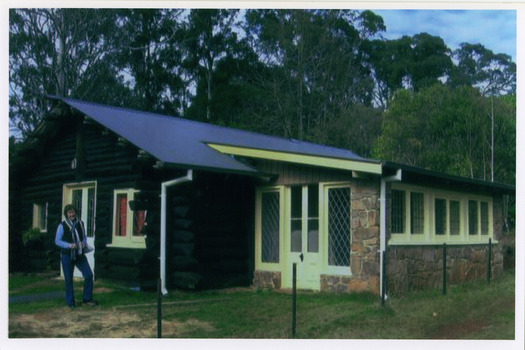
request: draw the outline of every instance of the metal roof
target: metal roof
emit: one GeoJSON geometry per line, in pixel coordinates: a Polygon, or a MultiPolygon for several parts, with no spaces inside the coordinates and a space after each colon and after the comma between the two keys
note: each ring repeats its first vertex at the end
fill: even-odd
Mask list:
{"type": "Polygon", "coordinates": [[[206,144],[218,144],[287,153],[365,162],[380,163],[363,158],[350,151],[296,140],[283,138],[193,121],[181,118],[117,107],[108,106],[60,97],[51,96],[51,98],[59,100],[74,108],[158,159],[168,164],[189,167],[194,167],[248,173],[257,173],[257,170],[229,155],[221,153],[206,144]]]}

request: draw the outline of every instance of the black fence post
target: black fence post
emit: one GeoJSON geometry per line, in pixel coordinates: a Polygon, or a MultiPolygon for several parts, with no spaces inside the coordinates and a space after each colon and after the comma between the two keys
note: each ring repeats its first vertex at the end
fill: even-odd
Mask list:
{"type": "Polygon", "coordinates": [[[381,299],[381,303],[383,307],[385,303],[386,291],[386,279],[387,281],[386,274],[387,274],[386,269],[387,264],[386,263],[386,248],[382,253],[382,272],[383,270],[382,281],[381,299]]]}
{"type": "Polygon", "coordinates": [[[488,264],[487,277],[488,283],[490,286],[491,280],[491,267],[492,249],[491,238],[489,238],[488,249],[488,264]]]}
{"type": "Polygon", "coordinates": [[[293,284],[292,295],[293,299],[292,326],[292,338],[295,338],[296,334],[296,289],[297,269],[297,264],[293,262],[293,284]]]}
{"type": "Polygon", "coordinates": [[[157,338],[162,338],[162,289],[162,285],[160,277],[158,280],[157,289],[157,338]]]}
{"type": "Polygon", "coordinates": [[[446,265],[447,253],[447,248],[446,243],[443,243],[443,284],[442,282],[443,290],[443,295],[446,295],[447,285],[447,273],[446,269],[447,263],[446,265]]]}

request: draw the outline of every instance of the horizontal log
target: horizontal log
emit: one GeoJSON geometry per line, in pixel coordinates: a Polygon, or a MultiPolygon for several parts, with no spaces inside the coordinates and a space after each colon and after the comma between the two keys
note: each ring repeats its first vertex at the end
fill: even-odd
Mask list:
{"type": "Polygon", "coordinates": [[[175,243],[171,245],[171,248],[169,254],[173,256],[185,256],[189,257],[192,256],[195,248],[195,244],[191,243],[175,243]]]}
{"type": "Polygon", "coordinates": [[[187,230],[188,229],[193,225],[193,221],[192,220],[184,219],[174,219],[172,223],[174,228],[177,229],[187,230]]]}
{"type": "Polygon", "coordinates": [[[112,248],[108,248],[100,252],[96,251],[96,261],[110,264],[114,263],[124,265],[132,266],[137,264],[142,258],[144,251],[140,249],[124,249],[112,248]]]}
{"type": "Polygon", "coordinates": [[[198,263],[199,263],[196,259],[192,257],[182,256],[177,256],[169,258],[169,264],[172,269],[177,270],[191,270],[197,267],[198,263]]]}
{"type": "Polygon", "coordinates": [[[194,233],[186,230],[175,230],[171,231],[170,239],[174,242],[179,243],[187,243],[193,241],[195,237],[194,233]]]}
{"type": "Polygon", "coordinates": [[[180,288],[187,289],[196,289],[198,285],[202,278],[201,274],[190,272],[175,272],[170,275],[171,279],[170,280],[170,285],[180,288]]]}
{"type": "Polygon", "coordinates": [[[189,206],[175,206],[174,208],[173,206],[172,213],[178,218],[187,218],[188,214],[190,210],[189,206]]]}

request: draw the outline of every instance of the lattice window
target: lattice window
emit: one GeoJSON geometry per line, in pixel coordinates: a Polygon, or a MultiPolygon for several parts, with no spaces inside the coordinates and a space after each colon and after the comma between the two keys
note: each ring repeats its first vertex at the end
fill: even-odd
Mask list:
{"type": "Polygon", "coordinates": [[[261,223],[262,237],[261,248],[262,246],[262,254],[261,258],[263,263],[279,263],[279,233],[280,211],[280,200],[279,192],[264,192],[262,195],[261,223]]]}
{"type": "Polygon", "coordinates": [[[330,266],[350,266],[350,242],[351,234],[350,229],[351,225],[350,204],[350,187],[343,188],[334,188],[328,190],[328,249],[329,253],[328,260],[330,266]]]}
{"type": "Polygon", "coordinates": [[[417,192],[410,192],[410,202],[411,234],[422,234],[424,231],[424,194],[417,192]]]}
{"type": "Polygon", "coordinates": [[[391,233],[405,233],[405,212],[406,204],[405,206],[406,199],[406,195],[405,191],[401,190],[392,190],[392,196],[391,219],[391,233]]]}

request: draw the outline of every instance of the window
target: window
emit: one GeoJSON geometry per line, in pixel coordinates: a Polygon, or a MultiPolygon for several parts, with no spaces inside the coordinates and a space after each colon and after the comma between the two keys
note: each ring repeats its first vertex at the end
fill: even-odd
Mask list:
{"type": "Polygon", "coordinates": [[[393,183],[390,195],[389,221],[391,236],[388,244],[438,244],[450,242],[455,244],[486,243],[489,237],[492,238],[492,201],[490,197],[430,188],[420,186],[393,183]]]}
{"type": "Polygon", "coordinates": [[[319,187],[316,183],[316,185],[308,185],[308,232],[307,251],[310,253],[317,253],[319,250],[319,187]]]}
{"type": "Polygon", "coordinates": [[[132,211],[128,203],[134,199],[134,194],[139,191],[131,189],[126,189],[124,190],[115,190],[114,194],[113,229],[113,246],[128,247],[145,247],[145,241],[143,231],[146,224],[147,211],[143,210],[138,210],[132,211]]]}
{"type": "Polygon", "coordinates": [[[450,234],[453,235],[459,235],[460,233],[460,225],[461,221],[460,212],[460,202],[456,200],[450,200],[450,234]]]}
{"type": "Polygon", "coordinates": [[[262,192],[261,207],[261,237],[262,241],[261,248],[262,252],[261,259],[263,263],[279,263],[279,238],[280,216],[280,196],[279,192],[262,192]]]}
{"type": "Polygon", "coordinates": [[[350,207],[350,187],[343,187],[341,188],[332,188],[328,189],[328,263],[330,266],[349,267],[350,263],[351,222],[350,207]]]}
{"type": "Polygon", "coordinates": [[[442,235],[446,234],[447,226],[447,199],[436,198],[434,206],[435,210],[435,234],[442,235]]]}
{"type": "Polygon", "coordinates": [[[482,235],[488,235],[489,231],[489,220],[488,207],[488,203],[486,202],[481,202],[480,205],[480,220],[481,224],[480,226],[482,235]]]}
{"type": "Polygon", "coordinates": [[[48,203],[46,202],[44,203],[34,203],[33,206],[33,227],[40,229],[40,231],[45,232],[47,232],[47,221],[48,203]]]}
{"type": "Polygon", "coordinates": [[[405,219],[406,221],[405,214],[406,210],[405,205],[406,193],[402,190],[392,190],[392,196],[391,219],[391,233],[405,233],[405,219]]]}
{"type": "Polygon", "coordinates": [[[469,200],[468,205],[468,219],[469,235],[474,235],[478,234],[478,202],[474,200],[469,200]]]}
{"type": "Polygon", "coordinates": [[[417,192],[410,192],[410,207],[411,229],[411,234],[422,234],[424,231],[424,194],[417,192]]]}

